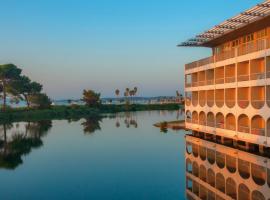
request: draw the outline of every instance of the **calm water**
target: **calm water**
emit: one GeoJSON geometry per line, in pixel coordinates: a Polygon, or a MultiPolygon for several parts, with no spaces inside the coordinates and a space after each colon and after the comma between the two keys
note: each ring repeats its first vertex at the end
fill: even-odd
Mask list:
{"type": "Polygon", "coordinates": [[[173,199],[185,199],[185,148],[184,131],[170,131],[163,133],[157,128],[153,127],[153,123],[165,120],[181,119],[182,115],[176,112],[160,111],[125,113],[99,119],[62,120],[31,122],[24,122],[1,125],[1,132],[0,178],[1,182],[0,193],[0,199],[95,199],[99,200],[108,199],[112,200],[131,199],[173,199]]]}

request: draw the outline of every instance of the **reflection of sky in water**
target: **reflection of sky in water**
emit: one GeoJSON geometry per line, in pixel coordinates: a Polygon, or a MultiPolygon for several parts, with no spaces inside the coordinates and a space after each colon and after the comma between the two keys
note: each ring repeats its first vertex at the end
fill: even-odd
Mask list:
{"type": "Polygon", "coordinates": [[[165,134],[153,126],[153,124],[160,121],[176,119],[177,113],[165,111],[154,111],[150,112],[140,112],[127,116],[123,113],[118,115],[113,118],[103,118],[99,129],[92,133],[84,133],[85,126],[81,125],[87,121],[84,119],[68,123],[66,120],[53,121],[53,125],[47,134],[41,138],[43,143],[42,147],[36,148],[32,148],[30,153],[22,157],[23,163],[17,166],[16,170],[10,170],[0,169],[0,175],[2,183],[0,194],[1,199],[92,199],[183,199],[185,195],[185,187],[184,132],[180,131],[179,132],[169,131],[165,134]],[[131,118],[136,122],[137,126],[131,125],[127,128],[126,124],[131,118]],[[120,126],[116,129],[116,122],[120,122],[120,126]]]}

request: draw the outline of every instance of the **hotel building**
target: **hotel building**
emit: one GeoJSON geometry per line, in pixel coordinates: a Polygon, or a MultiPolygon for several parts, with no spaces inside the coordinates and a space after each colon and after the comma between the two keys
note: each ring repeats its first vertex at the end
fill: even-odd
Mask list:
{"type": "Polygon", "coordinates": [[[207,47],[212,49],[212,56],[185,65],[185,98],[186,128],[196,133],[202,133],[222,140],[240,144],[248,148],[252,146],[260,151],[269,150],[270,144],[270,0],[267,0],[242,13],[223,22],[189,40],[178,45],[188,47],[207,47]]]}

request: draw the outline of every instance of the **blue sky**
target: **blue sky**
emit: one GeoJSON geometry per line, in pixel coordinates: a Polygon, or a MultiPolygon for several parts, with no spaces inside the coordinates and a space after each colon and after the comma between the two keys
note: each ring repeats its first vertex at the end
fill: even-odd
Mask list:
{"type": "Polygon", "coordinates": [[[139,87],[138,96],[175,95],[175,90],[183,91],[184,75],[184,64],[210,55],[210,50],[202,48],[176,48],[177,44],[219,23],[260,2],[259,0],[211,0],[195,1],[173,0],[23,0],[1,0],[0,22],[1,26],[0,49],[0,63],[13,63],[22,68],[24,73],[44,85],[44,89],[53,99],[70,98],[79,98],[84,88],[93,89],[100,92],[103,97],[114,96],[115,87],[123,90],[127,87],[133,88],[135,86],[139,87]]]}

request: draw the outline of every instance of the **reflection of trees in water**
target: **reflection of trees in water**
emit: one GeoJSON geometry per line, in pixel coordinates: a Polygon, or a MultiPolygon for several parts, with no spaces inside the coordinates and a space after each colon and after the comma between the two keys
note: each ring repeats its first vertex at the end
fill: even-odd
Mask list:
{"type": "Polygon", "coordinates": [[[122,113],[118,114],[115,115],[116,121],[115,125],[117,128],[121,126],[120,120],[123,119],[124,119],[124,123],[126,127],[126,128],[130,128],[132,125],[135,129],[136,128],[138,127],[137,118],[136,114],[135,113],[127,112],[126,113],[122,113]]]}
{"type": "Polygon", "coordinates": [[[21,156],[30,153],[32,148],[37,148],[43,145],[41,138],[43,136],[45,136],[52,126],[52,122],[49,120],[44,120],[36,122],[26,122],[24,130],[20,130],[18,123],[15,130],[11,133],[13,134],[8,138],[7,132],[14,127],[12,123],[5,123],[0,126],[0,133],[2,134],[0,150],[0,168],[14,169],[23,162],[21,156]]]}
{"type": "Polygon", "coordinates": [[[97,130],[101,130],[100,123],[102,121],[102,117],[100,116],[94,116],[96,117],[86,118],[85,120],[81,125],[83,126],[83,130],[85,134],[89,134],[93,133],[97,130]]]}

